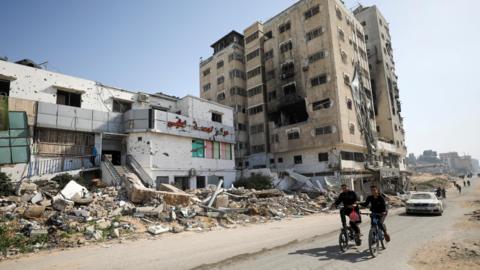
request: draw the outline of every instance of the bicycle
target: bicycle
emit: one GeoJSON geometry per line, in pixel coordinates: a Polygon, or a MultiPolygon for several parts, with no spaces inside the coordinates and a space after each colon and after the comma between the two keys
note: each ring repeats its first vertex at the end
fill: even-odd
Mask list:
{"type": "MultiPolygon", "coordinates": [[[[380,229],[379,224],[381,221],[381,215],[372,213],[371,215],[370,213],[371,221],[371,227],[369,233],[368,241],[370,254],[373,256],[371,257],[376,257],[381,244],[382,249],[386,249],[384,242],[384,234],[383,230],[380,229]]],[[[385,226],[384,223],[383,226],[385,226]]]]}
{"type": "Polygon", "coordinates": [[[351,226],[345,226],[347,227],[342,227],[339,237],[339,246],[341,251],[344,252],[348,249],[349,245],[349,241],[351,241],[355,242],[356,246],[360,246],[361,244],[361,239],[359,235],[357,235],[351,226]]]}

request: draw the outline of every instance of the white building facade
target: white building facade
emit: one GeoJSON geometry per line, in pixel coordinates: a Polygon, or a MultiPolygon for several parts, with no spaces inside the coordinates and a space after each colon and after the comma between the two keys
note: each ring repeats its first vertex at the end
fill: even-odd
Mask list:
{"type": "Polygon", "coordinates": [[[0,132],[0,152],[4,158],[0,158],[0,171],[7,173],[15,180],[26,178],[39,178],[66,171],[96,174],[103,165],[102,155],[115,167],[127,166],[130,161],[135,161],[151,183],[145,183],[154,187],[161,183],[172,183],[184,189],[202,187],[208,184],[215,184],[222,178],[227,186],[235,181],[233,113],[232,108],[191,96],[178,98],[162,94],[151,94],[130,91],[104,85],[100,83],[5,61],[0,61],[0,96],[8,96],[10,130],[0,132]],[[19,146],[18,132],[14,126],[22,121],[25,117],[25,127],[28,132],[23,132],[21,139],[27,142],[19,146]]]}

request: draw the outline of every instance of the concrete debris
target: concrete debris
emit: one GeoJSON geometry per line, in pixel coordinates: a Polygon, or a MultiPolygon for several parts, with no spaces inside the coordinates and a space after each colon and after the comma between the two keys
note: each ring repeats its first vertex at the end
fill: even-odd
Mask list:
{"type": "Polygon", "coordinates": [[[156,235],[164,233],[170,231],[170,228],[168,226],[160,225],[153,225],[148,227],[148,232],[152,234],[152,235],[156,235]]]}
{"type": "Polygon", "coordinates": [[[33,204],[37,204],[37,203],[42,201],[43,200],[43,196],[41,192],[37,192],[31,199],[31,201],[33,204]]]}
{"type": "Polygon", "coordinates": [[[89,193],[87,189],[79,184],[73,180],[71,180],[60,192],[61,195],[66,199],[71,200],[75,197],[80,198],[85,198],[88,194],[89,193]]]}

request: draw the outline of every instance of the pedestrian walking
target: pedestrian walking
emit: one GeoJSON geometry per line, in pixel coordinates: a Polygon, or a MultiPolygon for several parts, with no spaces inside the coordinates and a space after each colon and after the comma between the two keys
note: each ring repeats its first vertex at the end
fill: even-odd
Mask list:
{"type": "Polygon", "coordinates": [[[463,186],[466,187],[466,181],[464,179],[463,183],[463,186]]]}
{"type": "Polygon", "coordinates": [[[462,189],[460,185],[456,184],[456,188],[458,189],[459,194],[461,194],[461,189],[462,189]]]}
{"type": "Polygon", "coordinates": [[[467,179],[467,184],[469,188],[471,184],[469,179],[468,181],[467,179]]]}
{"type": "Polygon", "coordinates": [[[446,191],[445,187],[442,187],[441,191],[443,199],[444,198],[445,200],[446,196],[446,191]]]}

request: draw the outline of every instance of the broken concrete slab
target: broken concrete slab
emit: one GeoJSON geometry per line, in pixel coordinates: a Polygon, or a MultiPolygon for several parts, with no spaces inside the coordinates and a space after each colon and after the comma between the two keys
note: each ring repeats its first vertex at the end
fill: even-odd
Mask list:
{"type": "Polygon", "coordinates": [[[72,199],[75,195],[79,195],[81,198],[87,197],[85,196],[89,193],[87,189],[79,184],[73,180],[71,180],[60,192],[61,195],[65,198],[69,200],[73,200],[72,199]]]}
{"type": "Polygon", "coordinates": [[[42,217],[42,216],[45,211],[45,206],[31,205],[29,206],[28,206],[24,213],[24,216],[27,218],[38,218],[42,217]]]}
{"type": "Polygon", "coordinates": [[[127,191],[127,194],[131,202],[136,203],[142,203],[150,201],[153,199],[162,199],[169,205],[183,205],[185,206],[190,204],[190,195],[185,193],[177,193],[173,192],[159,191],[145,187],[141,181],[135,174],[131,173],[125,174],[125,179],[124,183],[127,191]]]}
{"type": "Polygon", "coordinates": [[[218,195],[215,200],[215,205],[214,203],[215,208],[227,208],[229,204],[229,199],[228,195],[218,195]]]}
{"type": "Polygon", "coordinates": [[[34,204],[38,204],[37,203],[42,201],[43,200],[43,196],[41,192],[37,192],[31,199],[30,201],[34,204]]]}
{"type": "Polygon", "coordinates": [[[56,195],[52,200],[52,206],[55,210],[63,212],[64,211],[74,206],[74,203],[75,202],[64,199],[62,195],[56,195]]]}
{"type": "Polygon", "coordinates": [[[149,226],[148,231],[150,233],[153,235],[156,235],[170,231],[170,228],[168,226],[162,225],[151,225],[153,226],[149,226]]]}

